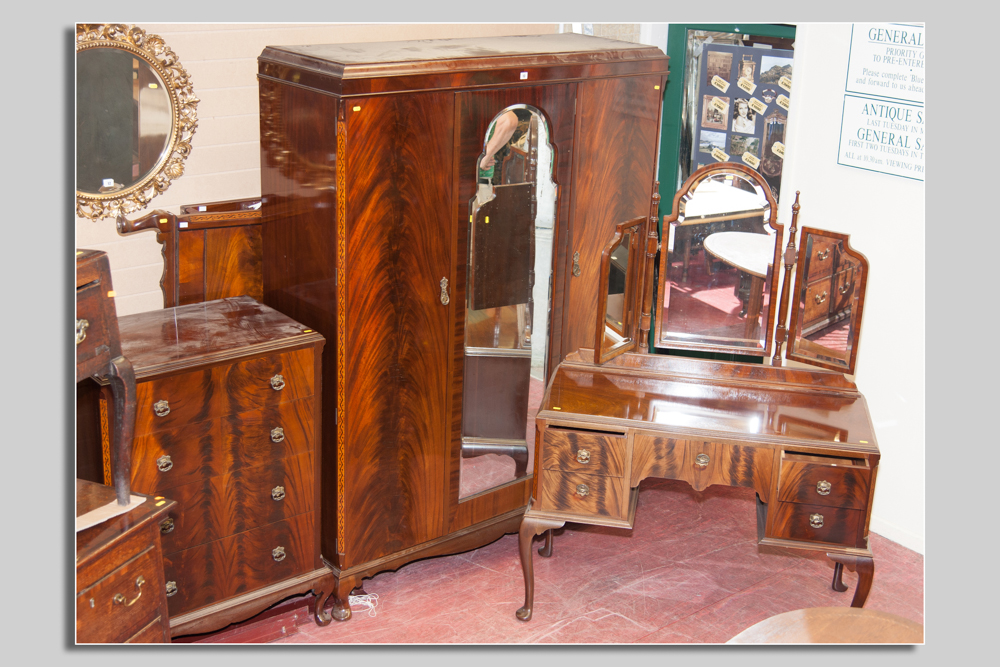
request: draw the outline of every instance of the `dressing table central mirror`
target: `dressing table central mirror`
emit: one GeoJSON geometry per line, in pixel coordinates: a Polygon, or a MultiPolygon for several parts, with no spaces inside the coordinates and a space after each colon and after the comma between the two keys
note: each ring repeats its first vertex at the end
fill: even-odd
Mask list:
{"type": "Polygon", "coordinates": [[[777,221],[777,202],[763,176],[742,165],[719,163],[697,169],[674,196],[671,213],[664,217],[662,237],[657,238],[658,197],[654,195],[649,216],[619,223],[603,252],[593,350],[584,348],[568,356],[554,371],[537,415],[536,463],[531,500],[520,527],[519,548],[525,583],[525,602],[515,616],[530,621],[534,601],[531,538],[546,534],[542,557],[553,554],[552,531],[570,522],[624,529],[634,528],[640,482],[649,477],[682,481],[698,492],[716,485],[749,488],[755,501],[747,504],[746,521],[756,521],[758,545],[821,552],[834,562],[833,590],[847,591],[841,576],[845,567],[859,574],[851,606],[863,607],[873,583],[874,561],[867,539],[880,454],[865,399],[847,375],[855,371],[868,270],[868,260],[850,247],[847,235],[805,227],[798,252],[795,243],[800,206],[797,192],[786,247],[782,250],[784,228],[777,221]],[[824,370],[783,367],[782,347],[788,342],[786,358],[824,370]],[[718,353],[738,355],[747,362],[715,361],[718,353]]]}

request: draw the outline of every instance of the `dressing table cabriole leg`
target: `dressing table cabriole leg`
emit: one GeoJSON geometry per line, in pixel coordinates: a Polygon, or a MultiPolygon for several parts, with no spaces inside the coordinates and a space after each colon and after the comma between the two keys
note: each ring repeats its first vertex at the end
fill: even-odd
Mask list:
{"type": "Polygon", "coordinates": [[[562,527],[566,522],[547,519],[536,519],[526,516],[522,521],[519,532],[519,551],[525,583],[525,599],[524,606],[516,611],[516,616],[519,620],[526,621],[531,620],[533,601],[534,586],[531,548],[532,539],[544,531],[562,527]]]}
{"type": "Polygon", "coordinates": [[[858,580],[851,606],[859,608],[863,607],[871,589],[874,573],[874,562],[872,557],[843,555],[827,553],[828,557],[835,562],[834,574],[832,588],[837,591],[842,592],[847,590],[847,586],[843,584],[842,579],[843,568],[845,564],[849,570],[858,572],[858,580]]]}
{"type": "Polygon", "coordinates": [[[545,541],[543,547],[538,549],[538,554],[543,557],[551,557],[553,552],[554,529],[550,529],[545,532],[545,541]]]}

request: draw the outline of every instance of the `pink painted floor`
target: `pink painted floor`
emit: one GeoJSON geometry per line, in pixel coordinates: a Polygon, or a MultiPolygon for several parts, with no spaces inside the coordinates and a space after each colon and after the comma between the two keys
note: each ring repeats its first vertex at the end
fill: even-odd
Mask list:
{"type": "MultiPolygon", "coordinates": [[[[253,619],[214,634],[180,641],[239,643],[619,643],[723,643],[751,625],[782,612],[811,607],[849,606],[857,576],[844,570],[844,582],[851,588],[843,594],[830,590],[833,564],[823,556],[756,546],[755,494],[751,489],[712,487],[699,494],[683,482],[650,479],[643,482],[633,531],[570,524],[556,536],[552,558],[534,556],[535,601],[532,621],[519,622],[513,613],[522,605],[524,592],[516,535],[508,535],[475,551],[416,562],[364,581],[366,593],[379,595],[374,614],[357,604],[350,620],[318,628],[309,617],[306,597],[293,598],[253,619]]],[[[922,556],[873,533],[870,544],[875,557],[875,577],[866,606],[923,623],[924,592],[922,556]]]]}

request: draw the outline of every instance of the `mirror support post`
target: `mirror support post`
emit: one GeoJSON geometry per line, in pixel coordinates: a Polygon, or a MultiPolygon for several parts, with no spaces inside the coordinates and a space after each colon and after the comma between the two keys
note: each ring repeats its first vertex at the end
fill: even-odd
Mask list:
{"type": "Polygon", "coordinates": [[[639,338],[639,351],[643,353],[649,352],[649,334],[651,326],[651,316],[653,296],[653,275],[658,244],[657,224],[658,218],[658,209],[660,198],[659,191],[659,181],[654,181],[650,215],[647,224],[647,229],[644,272],[641,297],[642,301],[640,310],[641,314],[639,338]]]}
{"type": "Polygon", "coordinates": [[[797,231],[797,220],[800,209],[799,197],[801,192],[796,190],[796,196],[792,208],[792,218],[789,230],[788,242],[784,254],[784,273],[775,336],[775,350],[772,360],[772,366],[782,367],[782,347],[787,338],[786,324],[788,311],[788,301],[790,289],[790,283],[793,277],[792,270],[796,260],[796,254],[795,239],[797,231]]]}

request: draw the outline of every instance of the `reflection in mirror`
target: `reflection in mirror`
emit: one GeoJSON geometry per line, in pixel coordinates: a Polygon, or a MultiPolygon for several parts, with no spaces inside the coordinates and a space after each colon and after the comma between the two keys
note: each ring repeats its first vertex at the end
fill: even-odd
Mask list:
{"type": "Polygon", "coordinates": [[[77,58],[77,190],[85,193],[104,194],[123,190],[144,179],[164,156],[171,127],[170,98],[163,82],[149,63],[127,52],[114,48],[94,48],[80,53],[77,58]]]}
{"type": "Polygon", "coordinates": [[[466,497],[492,489],[529,474],[534,447],[534,419],[544,391],[549,307],[549,296],[556,189],[552,177],[553,152],[546,121],[537,109],[524,105],[514,105],[499,111],[483,134],[483,150],[476,163],[462,166],[476,172],[477,190],[469,205],[469,243],[463,402],[462,459],[460,497],[466,497]]]}
{"type": "Polygon", "coordinates": [[[190,153],[192,137],[197,126],[196,108],[199,101],[194,94],[190,77],[162,38],[134,26],[119,24],[77,24],[76,29],[76,96],[77,215],[94,220],[123,216],[146,207],[150,199],[168,188],[172,180],[183,175],[183,163],[190,153]]]}
{"type": "Polygon", "coordinates": [[[794,309],[792,313],[791,336],[787,358],[822,367],[854,374],[868,266],[865,256],[850,249],[848,235],[804,227],[796,273],[794,309]]]}
{"type": "Polygon", "coordinates": [[[719,163],[698,169],[675,196],[673,214],[664,220],[663,233],[667,238],[661,249],[656,341],[658,347],[763,356],[770,348],[769,332],[774,319],[772,298],[777,286],[778,253],[781,247],[781,228],[772,218],[776,205],[769,187],[759,174],[748,168],[733,163],[719,163]]]}
{"type": "Polygon", "coordinates": [[[629,261],[630,239],[630,233],[626,232],[623,236],[621,243],[614,249],[610,256],[605,323],[607,328],[611,329],[610,335],[615,336],[620,340],[625,337],[625,326],[623,322],[626,316],[624,305],[626,296],[626,280],[629,261]]]}

